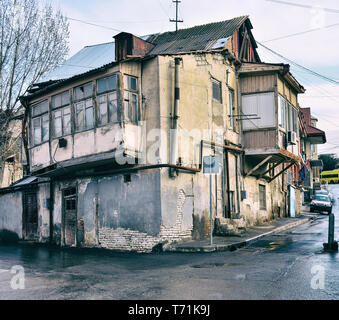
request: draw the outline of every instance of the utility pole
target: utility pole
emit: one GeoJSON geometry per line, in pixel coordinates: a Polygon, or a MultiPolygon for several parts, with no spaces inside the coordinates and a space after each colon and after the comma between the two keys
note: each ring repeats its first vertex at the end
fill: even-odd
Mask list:
{"type": "Polygon", "coordinates": [[[181,3],[181,1],[179,0],[172,0],[172,2],[176,4],[176,18],[174,19],[170,19],[170,22],[175,22],[176,24],[176,33],[178,30],[178,23],[183,23],[184,21],[179,19],[178,15],[179,13],[179,3],[181,3]]]}

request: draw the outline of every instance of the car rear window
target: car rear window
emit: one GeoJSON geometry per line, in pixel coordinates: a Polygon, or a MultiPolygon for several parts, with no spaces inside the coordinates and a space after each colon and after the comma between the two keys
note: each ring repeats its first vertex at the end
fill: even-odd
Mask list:
{"type": "Polygon", "coordinates": [[[319,195],[315,197],[315,200],[321,201],[330,202],[329,198],[326,196],[321,196],[319,195]]]}

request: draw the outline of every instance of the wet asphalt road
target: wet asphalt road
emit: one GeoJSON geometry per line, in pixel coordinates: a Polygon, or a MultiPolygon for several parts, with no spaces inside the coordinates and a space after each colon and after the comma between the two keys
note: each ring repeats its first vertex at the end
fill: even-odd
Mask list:
{"type": "MultiPolygon", "coordinates": [[[[327,241],[328,219],[327,215],[316,215],[315,220],[292,230],[264,238],[247,247],[235,251],[206,254],[175,254],[169,253],[149,255],[106,253],[96,251],[62,250],[56,248],[0,247],[0,299],[91,299],[138,300],[159,299],[182,300],[199,299],[204,300],[263,299],[283,300],[314,299],[339,299],[339,271],[338,254],[322,253],[322,244],[327,241]],[[10,285],[13,275],[9,272],[14,265],[24,266],[25,275],[25,288],[13,290],[10,285]]],[[[334,211],[336,216],[336,231],[335,238],[339,240],[339,200],[334,211]]],[[[339,197],[339,186],[330,186],[331,190],[337,200],[339,197]]]]}

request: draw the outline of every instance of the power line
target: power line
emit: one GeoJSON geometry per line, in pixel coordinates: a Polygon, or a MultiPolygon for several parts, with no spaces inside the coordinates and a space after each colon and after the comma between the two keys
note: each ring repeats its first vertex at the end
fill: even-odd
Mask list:
{"type": "Polygon", "coordinates": [[[258,44],[267,50],[282,58],[292,64],[304,70],[305,70],[314,75],[325,80],[337,85],[339,84],[339,82],[335,80],[323,75],[316,72],[308,68],[301,65],[290,59],[285,57],[279,53],[257,41],[258,44]]]}
{"type": "Polygon", "coordinates": [[[318,28],[311,29],[304,31],[279,37],[268,40],[263,41],[263,43],[271,42],[289,38],[306,34],[321,30],[330,28],[339,26],[339,23],[335,23],[337,24],[333,24],[318,28]]]}
{"type": "Polygon", "coordinates": [[[266,0],[266,1],[280,4],[292,6],[304,8],[311,9],[320,9],[327,12],[334,13],[339,13],[339,10],[335,9],[320,7],[310,5],[306,5],[290,2],[278,0],[266,0]]]}
{"type": "Polygon", "coordinates": [[[103,28],[106,29],[115,31],[119,32],[123,32],[123,30],[118,29],[110,27],[97,24],[92,23],[87,21],[82,20],[73,18],[66,16],[64,17],[68,19],[68,20],[75,21],[90,25],[103,28]]]}

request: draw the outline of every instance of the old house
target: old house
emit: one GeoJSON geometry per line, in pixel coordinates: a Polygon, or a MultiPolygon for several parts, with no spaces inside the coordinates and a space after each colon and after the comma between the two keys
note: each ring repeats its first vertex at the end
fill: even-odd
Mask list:
{"type": "Polygon", "coordinates": [[[314,189],[320,188],[320,175],[322,168],[322,161],[318,157],[318,150],[317,145],[326,143],[326,136],[325,132],[317,128],[317,119],[311,115],[311,108],[301,108],[301,116],[305,129],[305,135],[303,141],[301,153],[304,161],[305,166],[305,178],[303,181],[303,186],[306,188],[304,196],[305,203],[309,201],[314,189]]]}
{"type": "MultiPolygon", "coordinates": [[[[37,221],[23,238],[51,241],[64,246],[97,246],[106,248],[147,252],[160,245],[186,239],[199,239],[207,236],[212,228],[216,234],[225,235],[237,233],[248,226],[288,214],[288,193],[286,189],[285,172],[293,165],[300,162],[297,95],[305,90],[290,73],[288,65],[263,64],[259,58],[250,20],[245,16],[230,20],[140,38],[128,33],[120,33],[114,37],[114,42],[86,47],[29,90],[29,94],[20,99],[26,110],[25,152],[31,175],[39,180],[26,181],[25,185],[35,183],[39,188],[30,188],[30,202],[23,202],[22,230],[27,230],[27,211],[37,221]],[[210,225],[209,177],[203,173],[203,158],[210,155],[218,156],[220,171],[212,180],[212,196],[213,221],[210,225]]],[[[28,191],[21,187],[20,191],[25,198],[28,191]]]]}
{"type": "Polygon", "coordinates": [[[296,191],[291,181],[287,181],[287,173],[290,168],[301,163],[300,151],[299,120],[299,112],[298,95],[306,91],[291,74],[289,66],[284,64],[250,63],[243,63],[240,69],[240,82],[242,97],[242,108],[243,116],[255,115],[259,118],[243,122],[243,145],[245,149],[244,166],[244,181],[246,193],[242,211],[251,219],[255,217],[253,213],[257,215],[259,219],[263,219],[295,215],[296,191]]]}
{"type": "Polygon", "coordinates": [[[22,128],[23,115],[19,110],[16,115],[10,119],[8,127],[8,137],[4,138],[3,145],[6,149],[1,153],[0,160],[0,188],[5,188],[9,186],[19,180],[23,177],[23,169],[22,146],[22,138],[21,140],[22,128]]]}

